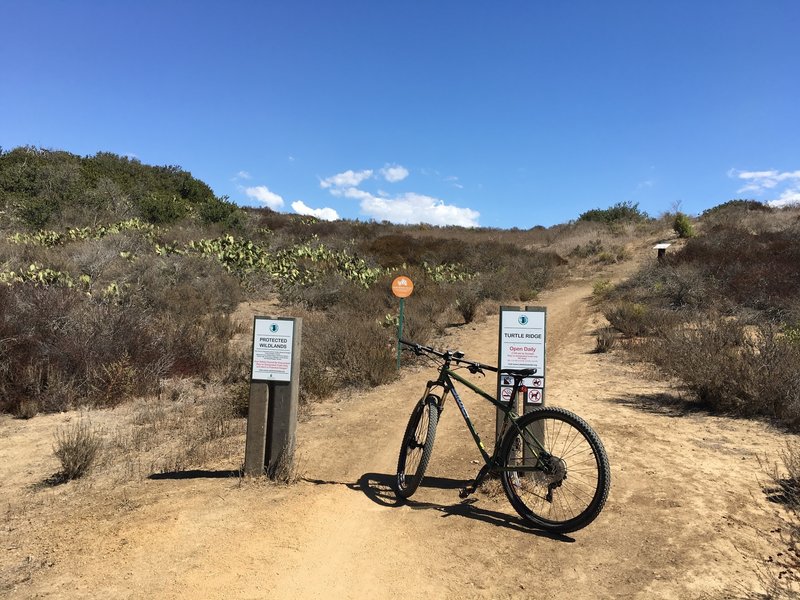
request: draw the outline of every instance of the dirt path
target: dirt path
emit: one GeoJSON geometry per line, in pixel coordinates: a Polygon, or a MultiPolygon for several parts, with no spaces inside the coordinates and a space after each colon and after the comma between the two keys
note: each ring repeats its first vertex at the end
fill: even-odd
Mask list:
{"type": "MultiPolygon", "coordinates": [[[[453,404],[444,410],[426,480],[411,501],[399,505],[389,487],[407,417],[432,370],[414,369],[395,383],[316,406],[298,429],[300,467],[306,480],[288,487],[223,477],[239,463],[221,464],[219,470],[108,485],[86,481],[50,489],[30,488],[55,468],[51,458],[30,457],[28,445],[42,442],[64,415],[0,421],[0,498],[6,517],[0,542],[3,552],[0,592],[12,597],[171,598],[508,598],[700,598],[728,596],[733,588],[752,589],[757,582],[753,569],[775,549],[777,507],[767,502],[760,486],[765,477],[758,457],[774,458],[785,443],[786,436],[758,422],[715,417],[691,410],[667,385],[638,366],[626,364],[620,353],[593,354],[593,332],[600,322],[587,302],[592,285],[580,282],[544,294],[537,303],[548,306],[548,402],[580,413],[599,432],[611,459],[612,489],[605,510],[593,524],[569,537],[552,537],[525,528],[501,494],[478,493],[472,503],[460,503],[457,489],[477,471],[479,457],[453,404]]],[[[483,322],[453,330],[439,345],[463,349],[471,358],[496,363],[496,315],[483,322]]],[[[467,399],[469,411],[487,434],[493,426],[493,413],[475,399],[467,399]]]]}

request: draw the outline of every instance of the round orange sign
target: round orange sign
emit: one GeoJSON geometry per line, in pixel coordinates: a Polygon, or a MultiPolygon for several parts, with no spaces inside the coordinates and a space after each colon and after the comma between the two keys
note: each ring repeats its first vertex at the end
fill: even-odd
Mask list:
{"type": "Polygon", "coordinates": [[[394,295],[399,298],[405,298],[411,295],[413,291],[414,285],[411,279],[406,276],[398,276],[393,280],[391,288],[394,295]]]}

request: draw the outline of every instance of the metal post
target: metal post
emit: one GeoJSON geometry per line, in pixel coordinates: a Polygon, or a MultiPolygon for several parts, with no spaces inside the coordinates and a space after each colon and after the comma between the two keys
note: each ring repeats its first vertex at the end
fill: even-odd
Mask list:
{"type": "Polygon", "coordinates": [[[401,364],[401,345],[399,341],[402,337],[403,333],[404,311],[404,306],[405,298],[400,298],[399,301],[400,302],[399,309],[398,333],[397,352],[397,368],[399,371],[401,364]]]}

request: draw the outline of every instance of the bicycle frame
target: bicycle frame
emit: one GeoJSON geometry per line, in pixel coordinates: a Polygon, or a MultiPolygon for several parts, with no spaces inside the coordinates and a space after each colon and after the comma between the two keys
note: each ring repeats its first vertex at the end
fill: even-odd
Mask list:
{"type": "MultiPolygon", "coordinates": [[[[515,422],[519,416],[512,409],[521,381],[515,378],[515,382],[512,392],[511,400],[508,405],[501,403],[493,396],[455,372],[449,366],[449,361],[440,368],[438,380],[428,382],[425,393],[425,398],[433,388],[440,387],[444,390],[439,405],[440,412],[442,410],[448,393],[452,395],[471,434],[487,466],[493,470],[523,471],[536,470],[535,467],[527,467],[521,466],[501,468],[498,464],[499,441],[503,438],[509,425],[513,425],[521,433],[515,422]],[[454,379],[494,405],[504,413],[503,425],[493,452],[489,454],[484,445],[453,382],[454,379]]],[[[538,448],[529,447],[536,458],[544,449],[539,441],[533,438],[538,448]]]]}

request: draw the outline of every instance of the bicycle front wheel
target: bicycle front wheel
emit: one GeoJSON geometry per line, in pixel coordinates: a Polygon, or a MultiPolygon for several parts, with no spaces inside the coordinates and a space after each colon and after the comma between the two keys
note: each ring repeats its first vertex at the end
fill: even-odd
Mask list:
{"type": "Polygon", "coordinates": [[[604,506],[610,487],[610,468],[605,450],[598,436],[583,419],[564,409],[553,407],[540,407],[521,417],[505,436],[500,450],[503,458],[502,483],[506,494],[515,510],[532,525],[555,533],[568,533],[585,527],[596,518],[604,506]]]}
{"type": "Polygon", "coordinates": [[[422,480],[432,452],[439,415],[439,398],[435,395],[431,394],[418,402],[411,415],[404,435],[399,457],[397,470],[396,489],[397,495],[403,498],[409,498],[418,488],[422,480]]]}

